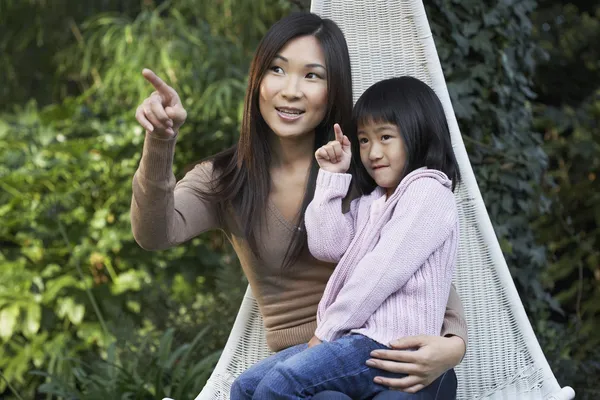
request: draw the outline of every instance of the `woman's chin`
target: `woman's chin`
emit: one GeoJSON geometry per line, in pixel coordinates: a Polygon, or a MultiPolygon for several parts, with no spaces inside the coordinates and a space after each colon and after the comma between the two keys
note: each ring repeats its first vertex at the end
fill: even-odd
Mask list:
{"type": "Polygon", "coordinates": [[[281,129],[273,129],[274,136],[278,139],[283,140],[294,140],[311,139],[314,134],[314,130],[296,129],[291,129],[288,127],[281,129]]]}

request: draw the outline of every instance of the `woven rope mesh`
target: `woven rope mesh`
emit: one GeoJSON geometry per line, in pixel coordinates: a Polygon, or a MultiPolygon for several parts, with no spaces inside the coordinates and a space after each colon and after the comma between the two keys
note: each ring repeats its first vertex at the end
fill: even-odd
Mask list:
{"type": "Polygon", "coordinates": [[[228,400],[230,388],[233,380],[250,366],[271,354],[266,343],[263,321],[257,304],[248,288],[240,309],[229,339],[219,362],[205,387],[196,399],[219,399],[228,400]]]}
{"type": "MultiPolygon", "coordinates": [[[[481,221],[484,210],[474,178],[458,187],[455,195],[459,210],[461,234],[455,283],[464,306],[469,330],[469,346],[465,359],[456,369],[459,380],[458,399],[546,399],[559,388],[543,356],[534,359],[530,348],[539,346],[532,335],[528,342],[522,326],[529,323],[516,317],[513,306],[521,307],[520,302],[510,302],[505,287],[508,275],[508,284],[512,285],[504,260],[493,257],[481,229],[488,221],[481,221]]],[[[472,171],[455,119],[423,7],[421,1],[363,0],[313,0],[312,11],[324,17],[333,19],[343,30],[350,48],[354,88],[354,101],[370,85],[382,79],[394,76],[411,75],[429,84],[442,100],[451,128],[454,148],[463,175],[472,178],[472,171]]],[[[248,367],[269,354],[265,341],[261,316],[249,292],[244,302],[221,361],[199,399],[228,399],[228,390],[234,378],[248,367]]]]}

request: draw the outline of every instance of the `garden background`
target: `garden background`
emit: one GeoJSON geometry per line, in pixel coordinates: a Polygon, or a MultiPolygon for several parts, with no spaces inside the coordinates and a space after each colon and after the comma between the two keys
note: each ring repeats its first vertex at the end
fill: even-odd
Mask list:
{"type": "MultiPolygon", "coordinates": [[[[143,134],[134,117],[135,107],[153,90],[141,76],[142,67],[150,67],[177,89],[190,116],[180,133],[175,164],[178,178],[189,164],[233,144],[237,139],[249,63],[259,39],[273,22],[292,11],[310,8],[307,0],[0,0],[0,399],[158,399],[165,395],[181,400],[194,398],[208,378],[228,335],[246,285],[237,260],[221,233],[207,233],[176,249],[152,253],[142,250],[133,240],[129,219],[131,180],[141,155],[143,134]]],[[[574,387],[580,399],[600,399],[600,46],[600,4],[586,1],[524,0],[427,0],[426,8],[453,104],[480,188],[509,266],[539,341],[560,383],[574,387]]]]}

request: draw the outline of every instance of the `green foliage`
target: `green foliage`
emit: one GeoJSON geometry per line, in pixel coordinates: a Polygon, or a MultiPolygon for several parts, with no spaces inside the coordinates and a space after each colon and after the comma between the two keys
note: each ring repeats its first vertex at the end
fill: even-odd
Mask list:
{"type": "MultiPolygon", "coordinates": [[[[175,163],[176,175],[181,178],[187,166],[236,142],[249,62],[259,39],[273,22],[297,7],[307,8],[308,1],[260,0],[227,0],[216,2],[189,0],[74,1],[5,0],[0,2],[0,76],[8,77],[0,88],[0,355],[0,396],[8,396],[6,381],[25,398],[34,398],[39,387],[48,398],[147,398],[193,396],[201,386],[227,336],[246,284],[235,258],[221,233],[206,234],[170,251],[146,253],[133,240],[129,221],[130,183],[141,154],[143,135],[133,117],[135,108],[152,90],[139,73],[149,66],[179,91],[189,116],[179,136],[175,163]],[[175,366],[178,354],[188,357],[175,366]]],[[[584,9],[547,0],[484,2],[435,0],[427,3],[427,11],[455,110],[479,184],[507,261],[536,331],[561,383],[573,385],[583,399],[597,396],[592,378],[598,375],[598,254],[599,101],[598,96],[598,8],[584,9]]]]}
{"type": "Polygon", "coordinates": [[[427,10],[452,101],[475,174],[509,267],[529,312],[533,316],[545,308],[550,300],[544,291],[538,276],[545,265],[545,248],[536,244],[534,234],[529,224],[536,212],[535,187],[543,173],[547,163],[540,136],[531,130],[532,115],[530,101],[533,96],[531,79],[537,49],[531,38],[531,23],[529,15],[536,5],[535,0],[517,2],[507,1],[487,4],[477,1],[446,2],[437,1],[427,10]]]}
{"type": "MultiPolygon", "coordinates": [[[[32,368],[41,369],[75,387],[79,378],[72,374],[72,359],[87,358],[91,352],[106,356],[108,347],[116,340],[136,341],[136,337],[177,327],[177,341],[188,342],[203,325],[210,331],[203,340],[203,351],[210,352],[223,346],[247,282],[221,233],[207,234],[175,249],[158,253],[145,252],[133,241],[129,219],[131,180],[141,156],[143,134],[133,117],[138,102],[152,91],[140,75],[143,67],[153,68],[182,93],[190,118],[180,136],[176,160],[178,176],[185,166],[233,143],[237,134],[249,58],[264,30],[291,8],[287,3],[275,1],[254,2],[230,1],[213,4],[183,0],[146,6],[132,17],[128,14],[96,14],[78,29],[74,41],[62,40],[54,58],[56,75],[68,74],[84,91],[77,97],[65,97],[61,102],[38,108],[34,100],[0,116],[0,256],[0,367],[3,376],[25,398],[33,398],[42,377],[25,374],[32,368]]],[[[0,13],[0,21],[17,11],[17,3],[7,3],[11,13],[0,13]]],[[[43,7],[36,1],[18,6],[43,7]]],[[[0,380],[0,394],[6,389],[6,380],[0,380]]]]}
{"type": "Polygon", "coordinates": [[[544,146],[550,161],[544,185],[542,202],[545,206],[536,223],[536,232],[541,243],[547,243],[550,263],[543,276],[543,280],[565,312],[551,316],[558,336],[547,341],[546,347],[556,354],[551,358],[554,368],[574,386],[582,398],[598,398],[600,390],[593,388],[596,383],[592,378],[600,375],[600,334],[600,221],[600,108],[600,52],[596,44],[600,39],[600,6],[579,2],[563,3],[543,2],[534,16],[536,30],[534,35],[547,56],[538,66],[536,73],[536,85],[539,96],[535,105],[535,129],[544,135],[544,146]]]}
{"type": "MultiPolygon", "coordinates": [[[[39,368],[45,365],[52,374],[67,373],[69,366],[64,356],[74,357],[83,350],[101,351],[109,345],[122,326],[139,327],[139,334],[165,327],[177,320],[181,326],[208,324],[218,303],[225,315],[231,315],[236,307],[212,293],[215,286],[215,269],[234,270],[238,273],[237,287],[229,292],[234,303],[241,298],[243,283],[237,262],[223,252],[223,238],[217,235],[195,239],[190,245],[157,254],[145,252],[133,241],[129,220],[130,182],[136,166],[142,139],[132,123],[99,121],[85,107],[75,101],[69,101],[60,106],[50,106],[40,112],[32,105],[13,116],[4,116],[0,134],[1,215],[3,219],[0,234],[2,240],[0,294],[1,343],[4,350],[0,365],[6,378],[25,385],[25,372],[32,366],[39,368]],[[162,298],[172,289],[174,294],[170,302],[162,298]]],[[[218,336],[211,343],[211,348],[218,348],[226,336],[218,336]]]]}
{"type": "Polygon", "coordinates": [[[599,267],[598,260],[599,239],[598,228],[600,200],[598,196],[599,133],[598,70],[598,7],[585,14],[573,6],[551,1],[509,1],[491,3],[474,1],[447,2],[435,1],[428,6],[427,12],[457,117],[482,194],[508,264],[531,321],[560,382],[573,385],[581,398],[597,398],[598,391],[591,390],[600,371],[598,348],[599,267]],[[548,20],[553,28],[548,31],[541,29],[548,20]]]}
{"type": "Polygon", "coordinates": [[[15,104],[23,105],[30,99],[35,99],[40,104],[44,105],[59,101],[68,95],[77,94],[81,88],[80,83],[72,71],[65,71],[61,64],[62,60],[56,55],[69,44],[80,38],[79,24],[89,17],[103,11],[117,12],[125,15],[136,16],[140,9],[141,1],[103,0],[88,0],[84,1],[62,0],[43,1],[37,0],[1,0],[0,5],[0,55],[0,76],[3,80],[0,90],[0,111],[8,110],[15,104]]]}
{"type": "Polygon", "coordinates": [[[127,346],[121,347],[114,343],[108,347],[106,359],[99,359],[89,363],[74,359],[71,372],[75,381],[71,384],[63,381],[60,376],[54,376],[41,371],[32,373],[49,378],[48,382],[40,386],[40,392],[68,399],[102,400],[107,399],[155,399],[165,397],[180,399],[193,399],[203,387],[220,355],[220,351],[213,352],[207,356],[198,358],[197,350],[207,333],[206,329],[198,333],[191,343],[174,348],[174,331],[170,328],[160,339],[156,348],[151,345],[153,340],[149,337],[136,346],[127,346]]]}
{"type": "Polygon", "coordinates": [[[237,138],[243,104],[249,62],[257,43],[272,23],[290,11],[290,5],[283,1],[269,0],[250,2],[237,0],[214,3],[189,0],[167,1],[160,6],[144,8],[135,18],[112,14],[98,14],[82,24],[82,41],[62,51],[64,69],[78,71],[82,82],[93,82],[87,93],[89,107],[101,117],[110,118],[118,115],[130,122],[136,106],[150,93],[152,88],[141,76],[141,70],[145,67],[151,68],[177,90],[190,117],[181,130],[176,162],[178,166],[215,153],[233,144],[237,138]]]}

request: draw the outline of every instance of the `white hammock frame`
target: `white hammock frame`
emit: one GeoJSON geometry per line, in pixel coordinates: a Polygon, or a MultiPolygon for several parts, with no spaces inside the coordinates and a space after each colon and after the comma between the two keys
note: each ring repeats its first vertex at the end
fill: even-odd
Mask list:
{"type": "MultiPolygon", "coordinates": [[[[455,193],[460,215],[461,235],[455,285],[465,307],[465,313],[469,330],[469,346],[464,360],[456,369],[459,380],[458,399],[532,399],[565,400],[574,398],[575,393],[571,387],[561,388],[553,374],[537,340],[514,285],[480,193],[457,123],[423,4],[420,0],[387,1],[383,0],[313,0],[311,11],[337,22],[346,36],[351,54],[355,100],[369,86],[379,80],[393,76],[410,75],[425,81],[434,89],[443,104],[452,136],[453,147],[459,164],[463,181],[455,193]]],[[[249,286],[223,353],[208,382],[196,400],[229,399],[229,389],[234,379],[249,366],[270,354],[266,344],[262,318],[249,286]]]]}

